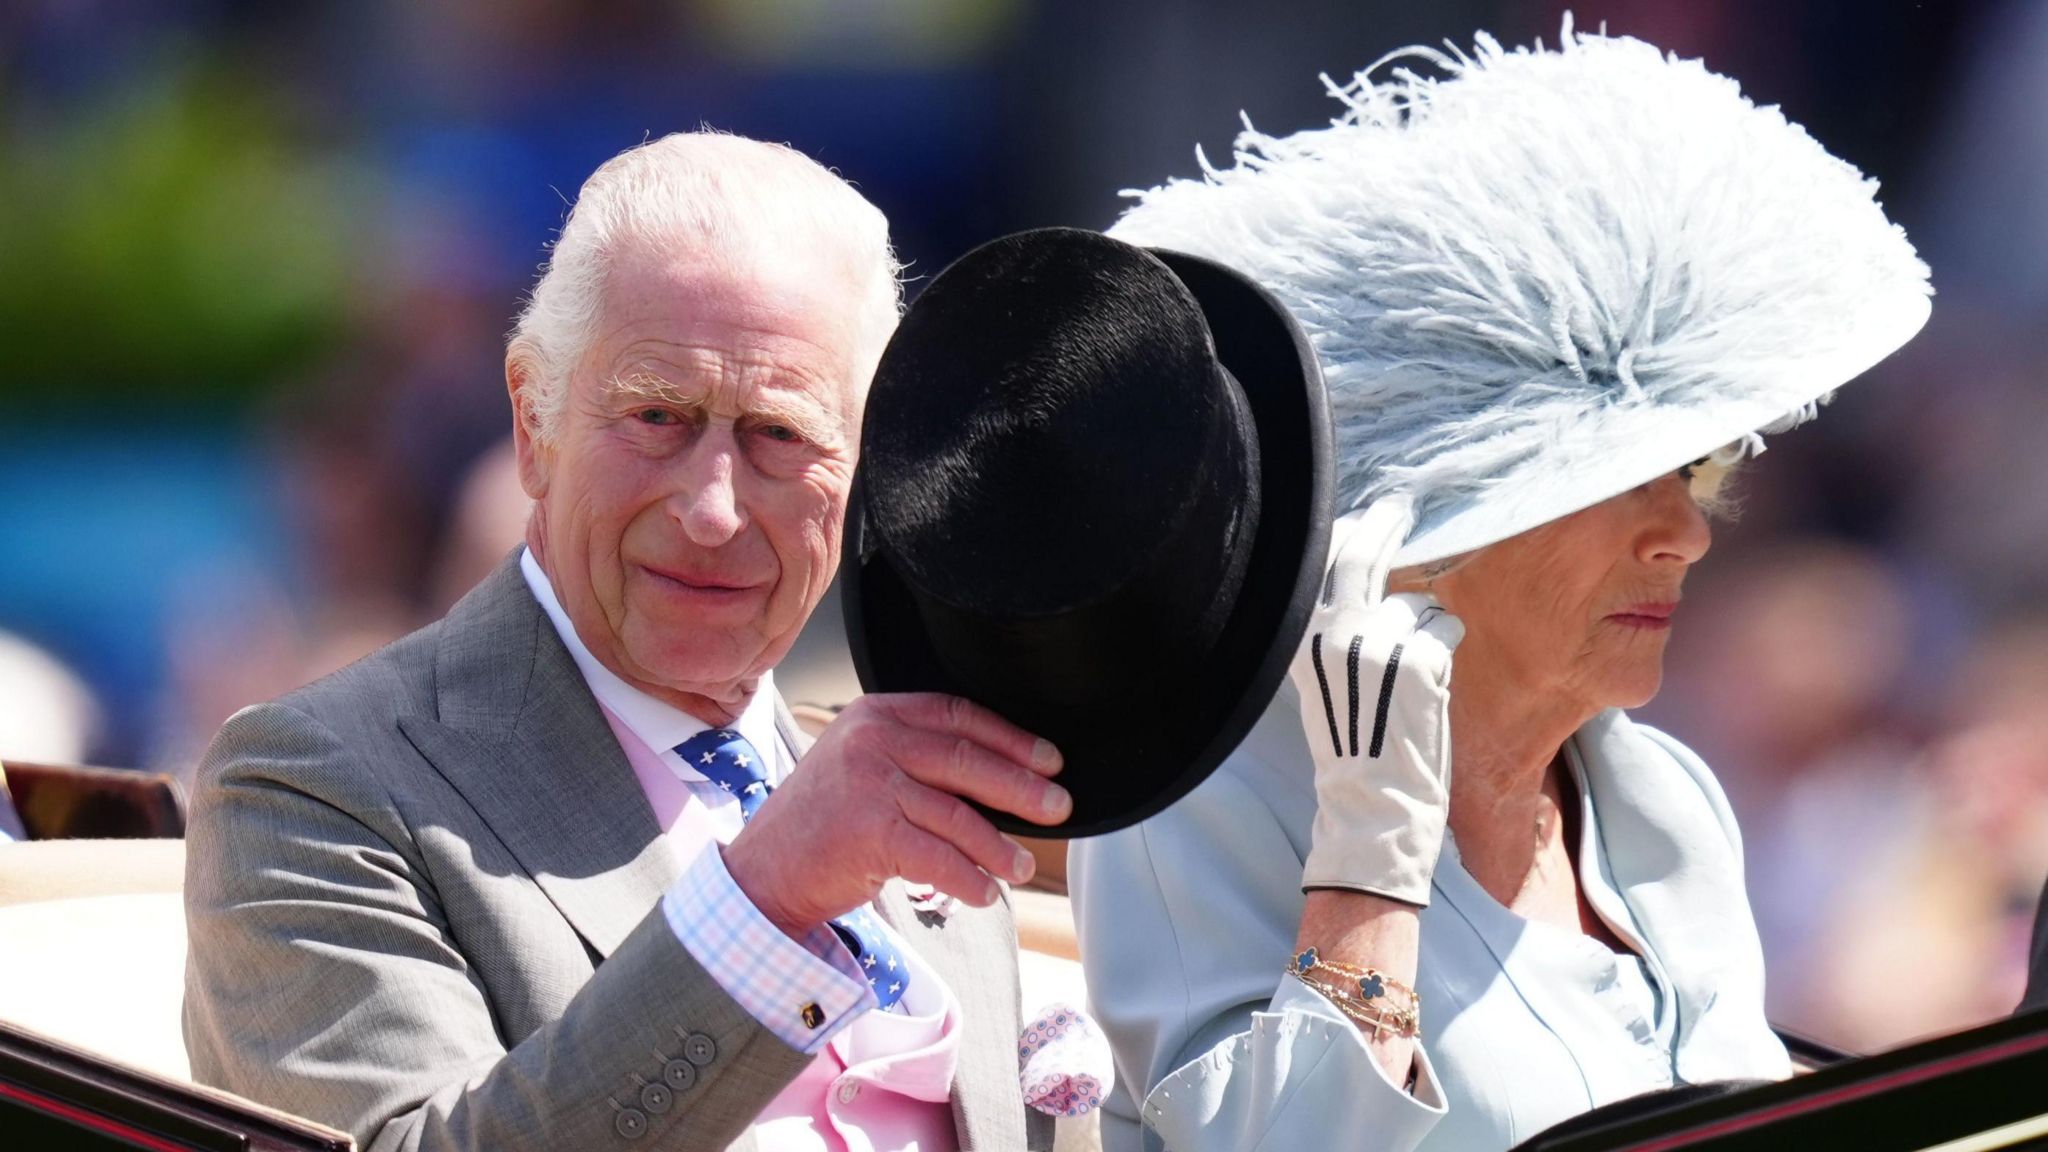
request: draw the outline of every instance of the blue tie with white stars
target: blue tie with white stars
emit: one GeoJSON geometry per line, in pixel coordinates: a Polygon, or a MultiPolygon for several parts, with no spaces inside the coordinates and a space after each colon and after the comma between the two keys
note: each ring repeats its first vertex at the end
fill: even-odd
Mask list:
{"type": "MultiPolygon", "coordinates": [[[[755,747],[735,730],[712,728],[689,739],[674,749],[685,763],[722,789],[737,796],[743,821],[752,817],[772,789],[766,779],[766,766],[755,747]]],[[[909,972],[879,918],[865,905],[831,922],[831,926],[860,964],[883,1010],[896,1009],[909,982],[909,972]]]]}

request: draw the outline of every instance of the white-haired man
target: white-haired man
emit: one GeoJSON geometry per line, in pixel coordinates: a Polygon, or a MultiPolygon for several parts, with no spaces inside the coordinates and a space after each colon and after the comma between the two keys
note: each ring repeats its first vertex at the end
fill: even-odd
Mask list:
{"type": "Polygon", "coordinates": [[[869,697],[848,708],[808,750],[776,696],[771,676],[834,573],[865,388],[898,313],[895,268],[881,214],[832,174],[791,150],[725,135],[672,135],[613,158],[587,182],[507,350],[521,482],[535,502],[525,547],[438,622],[322,682],[234,717],[215,740],[198,777],[189,836],[186,1034],[197,1078],[350,1131],[369,1149],[664,1148],[852,1149],[1049,1146],[1049,1127],[1028,1119],[1018,1084],[1015,940],[999,882],[1028,879],[1031,859],[965,800],[1049,823],[1069,812],[1053,748],[967,702],[932,696],[869,697]],[[965,905],[945,917],[914,901],[903,881],[936,886],[965,905]]]}

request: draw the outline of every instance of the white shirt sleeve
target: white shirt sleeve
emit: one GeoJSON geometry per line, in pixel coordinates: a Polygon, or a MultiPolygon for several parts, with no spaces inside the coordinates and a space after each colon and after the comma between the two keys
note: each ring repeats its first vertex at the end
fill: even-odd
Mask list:
{"type": "Polygon", "coordinates": [[[708,845],[662,898],[663,915],[676,938],[728,995],[773,1034],[800,1052],[815,1053],[836,1033],[878,1003],[854,958],[830,927],[821,924],[800,942],[770,923],[732,880],[717,845],[708,845]]]}

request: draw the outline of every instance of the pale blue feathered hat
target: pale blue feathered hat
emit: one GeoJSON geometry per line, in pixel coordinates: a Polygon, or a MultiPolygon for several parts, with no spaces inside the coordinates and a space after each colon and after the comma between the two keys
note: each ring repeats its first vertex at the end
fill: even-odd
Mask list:
{"type": "Polygon", "coordinates": [[[1419,564],[1467,552],[1599,502],[1734,444],[1760,450],[1760,435],[1809,419],[1834,390],[1906,343],[1929,316],[1928,270],[1875,199],[1876,186],[1773,109],[1753,106],[1731,80],[1633,39],[1575,33],[1567,18],[1560,50],[1506,50],[1482,34],[1473,53],[1408,49],[1329,89],[1347,108],[1331,126],[1276,139],[1245,127],[1231,167],[1143,192],[1110,233],[1126,242],[1184,250],[1236,266],[1276,293],[1306,328],[1323,362],[1335,421],[1340,508],[1401,491],[1415,499],[1417,522],[1395,563],[1419,564]],[[1403,63],[1419,59],[1444,75],[1425,78],[1403,63]]]}

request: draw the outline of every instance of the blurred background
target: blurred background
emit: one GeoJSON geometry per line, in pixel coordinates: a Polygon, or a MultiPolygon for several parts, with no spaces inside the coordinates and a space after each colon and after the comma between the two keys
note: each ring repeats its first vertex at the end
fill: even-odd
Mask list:
{"type": "MultiPolygon", "coordinates": [[[[650,136],[705,125],[794,144],[854,181],[887,213],[912,277],[928,277],[977,241],[1030,225],[1108,226],[1124,190],[1227,158],[1241,111],[1268,132],[1317,126],[1337,114],[1316,73],[1346,77],[1392,48],[1490,31],[1509,44],[1555,39],[1566,4],[1545,0],[1124,0],[467,0],[273,4],[242,0],[14,0],[0,7],[0,756],[186,771],[227,714],[331,670],[437,615],[517,541],[526,509],[509,465],[501,341],[580,180],[605,158],[650,136]]],[[[1577,24],[1640,36],[1729,74],[1883,183],[1883,200],[1932,265],[1939,296],[1928,332],[1741,475],[1741,508],[1689,585],[1663,696],[1646,712],[1716,767],[1742,819],[1776,1022],[1858,1051],[2004,1015],[2021,995],[2027,930],[2048,862],[2048,114],[2048,4],[2021,0],[1581,0],[1577,24]]],[[[832,705],[856,693],[828,601],[780,680],[790,699],[832,705]]]]}

